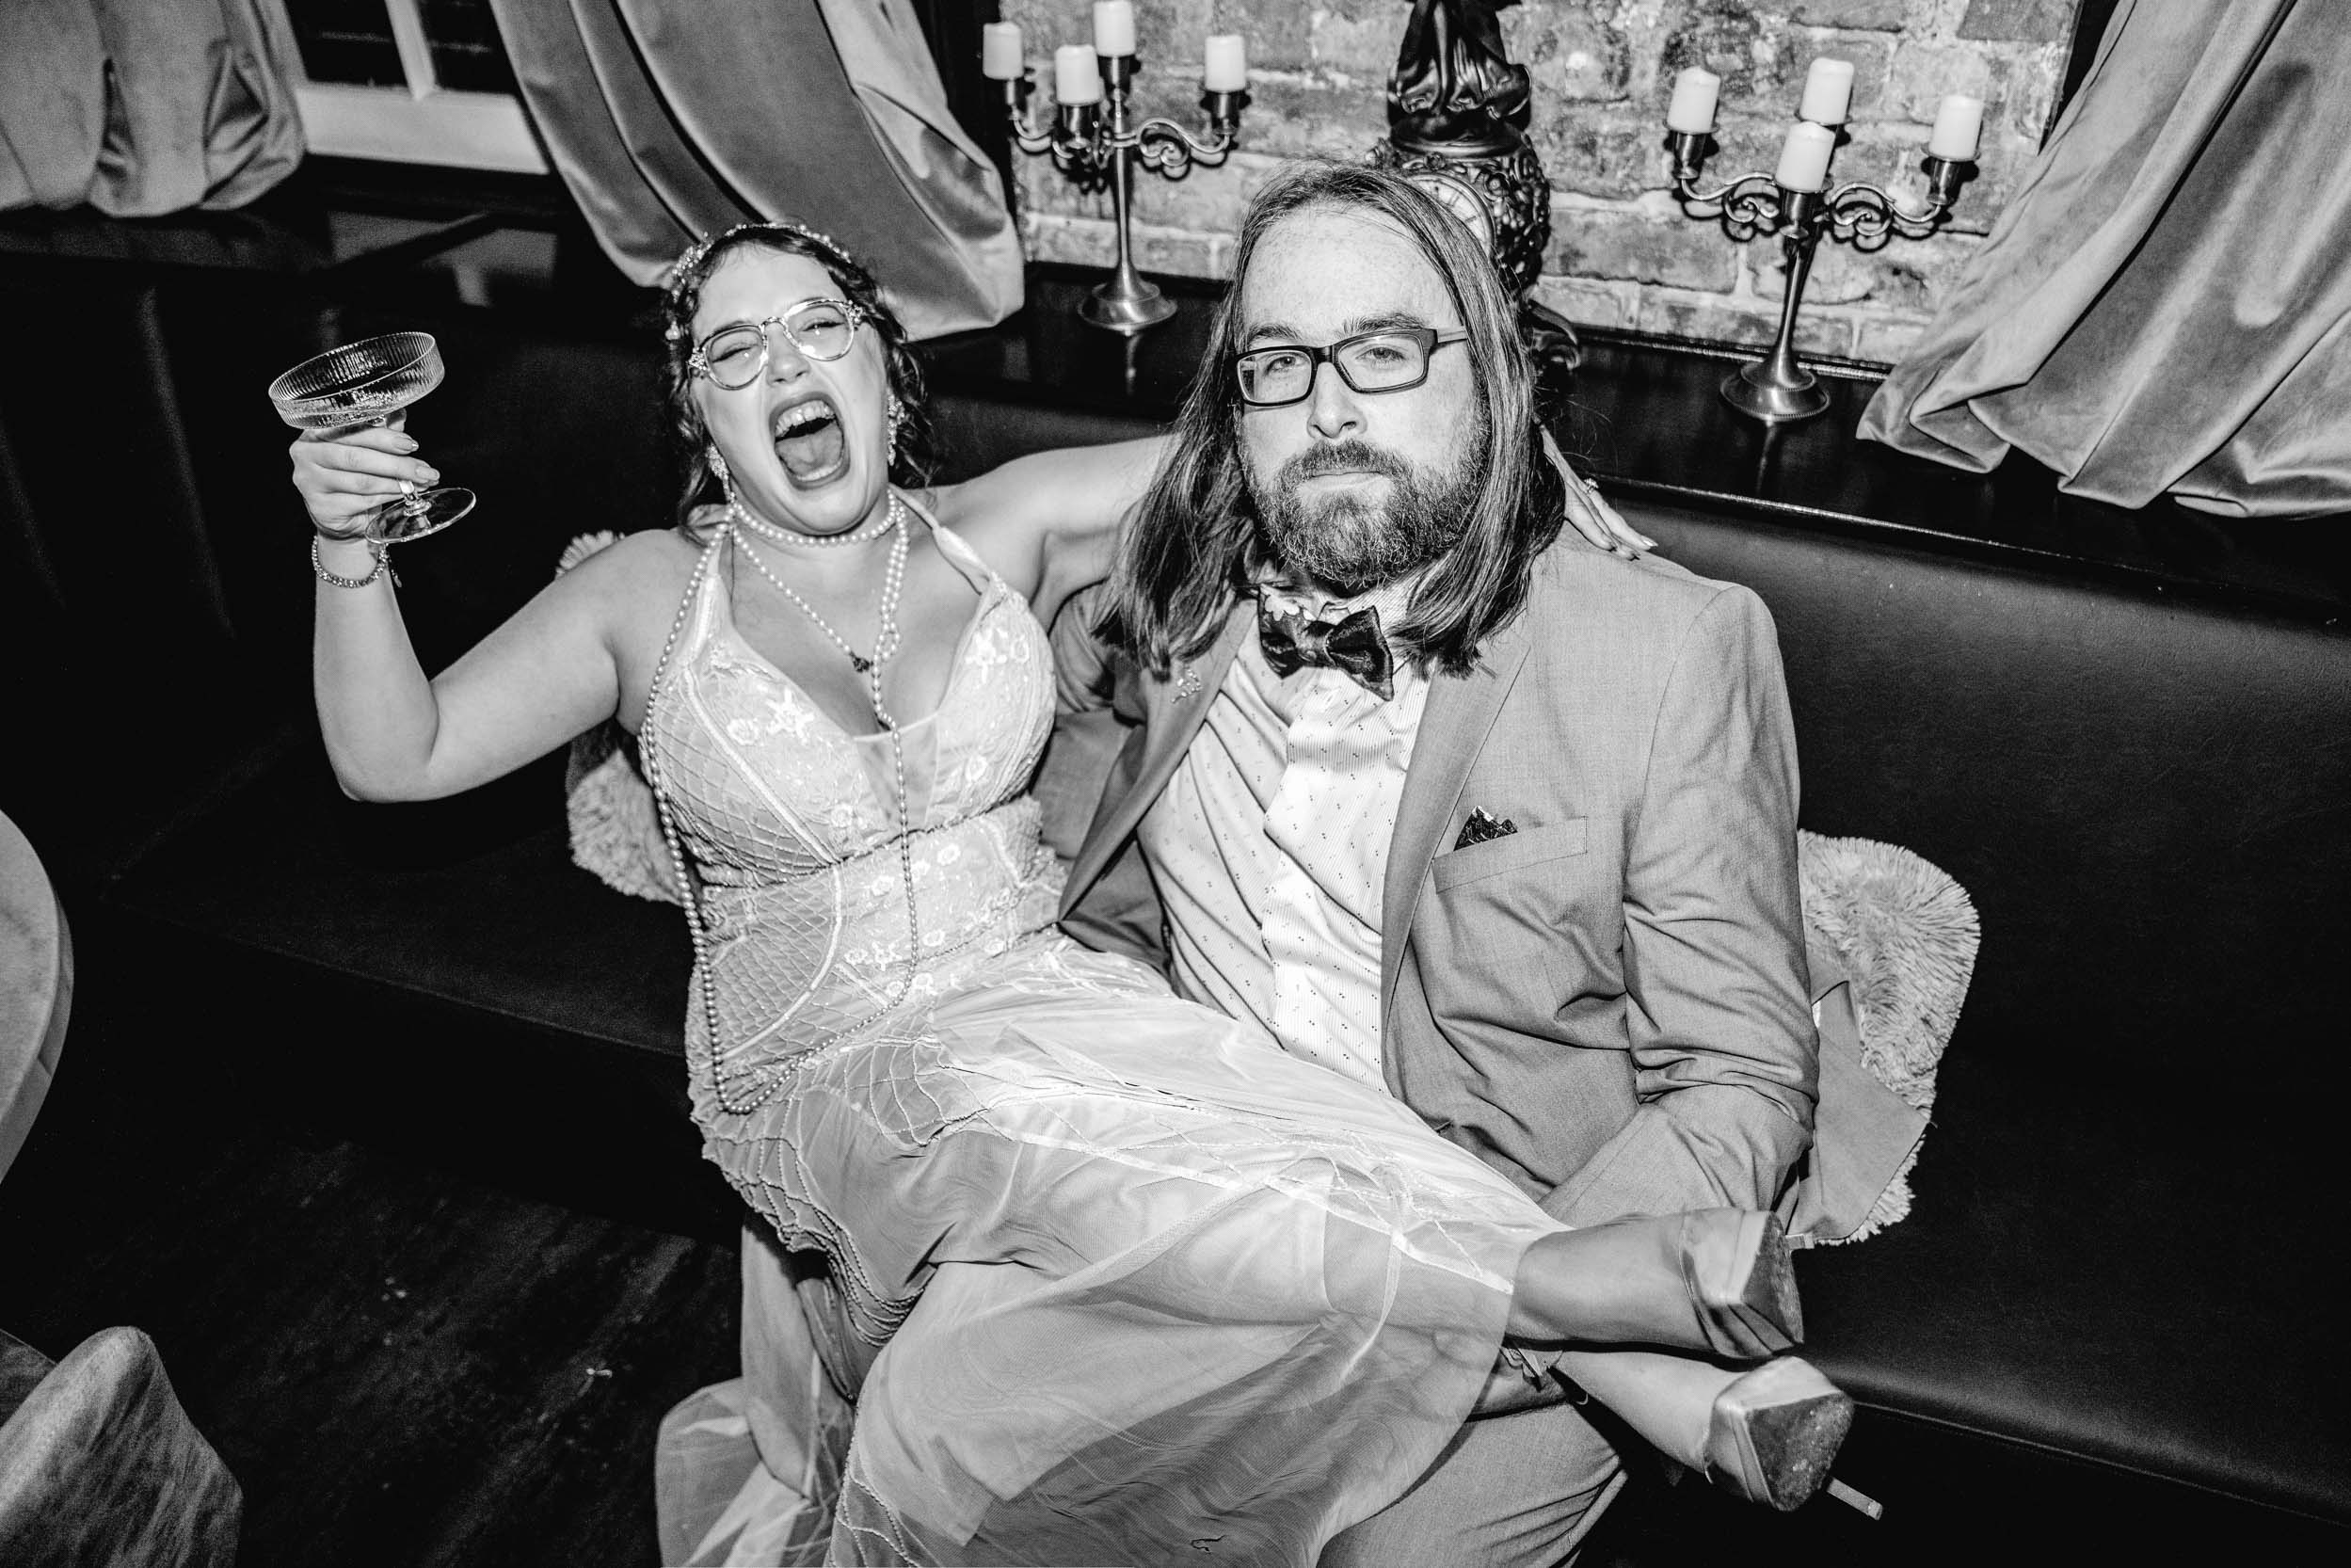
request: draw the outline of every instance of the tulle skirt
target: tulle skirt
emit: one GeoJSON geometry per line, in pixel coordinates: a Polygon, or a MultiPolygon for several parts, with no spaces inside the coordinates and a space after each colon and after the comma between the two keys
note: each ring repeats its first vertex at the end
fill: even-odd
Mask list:
{"type": "Polygon", "coordinates": [[[1259,1029],[1176,999],[1144,967],[1042,936],[903,1007],[881,1032],[807,1061],[784,1096],[746,1115],[702,1105],[707,1150],[788,1246],[824,1254],[832,1282],[794,1288],[774,1252],[745,1248],[744,1378],[696,1394],[665,1423],[658,1476],[666,1560],[896,1563],[1312,1563],[1328,1538],[1400,1496],[1451,1438],[1494,1367],[1519,1255],[1558,1225],[1500,1176],[1438,1137],[1386,1094],[1287,1054],[1259,1029]]]}

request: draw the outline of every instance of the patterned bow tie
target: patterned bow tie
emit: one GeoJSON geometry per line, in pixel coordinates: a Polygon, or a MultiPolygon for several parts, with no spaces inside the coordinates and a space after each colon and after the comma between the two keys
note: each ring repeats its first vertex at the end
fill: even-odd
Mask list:
{"type": "Polygon", "coordinates": [[[1261,602],[1258,624],[1260,647],[1267,663],[1276,675],[1287,677],[1304,664],[1341,670],[1383,701],[1393,699],[1393,659],[1382,631],[1376,606],[1358,609],[1335,623],[1307,620],[1296,613],[1277,610],[1261,602]]]}

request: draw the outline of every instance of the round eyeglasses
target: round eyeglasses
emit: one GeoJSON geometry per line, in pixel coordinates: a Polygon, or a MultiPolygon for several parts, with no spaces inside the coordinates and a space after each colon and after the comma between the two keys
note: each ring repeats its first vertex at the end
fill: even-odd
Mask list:
{"type": "Polygon", "coordinates": [[[1399,392],[1421,385],[1428,377],[1430,357],[1438,345],[1467,341],[1466,330],[1441,332],[1431,328],[1389,328],[1347,337],[1322,346],[1290,344],[1256,349],[1239,355],[1236,367],[1242,400],[1253,408],[1281,407],[1303,401],[1311,394],[1318,368],[1325,360],[1334,365],[1348,388],[1361,394],[1399,392]]]}
{"type": "Polygon", "coordinates": [[[749,385],[766,371],[769,359],[770,328],[779,327],[796,350],[808,360],[834,361],[850,352],[860,319],[856,308],[842,299],[819,297],[801,301],[757,323],[739,323],[721,328],[702,341],[688,362],[691,372],[704,376],[724,390],[738,390],[749,385]]]}

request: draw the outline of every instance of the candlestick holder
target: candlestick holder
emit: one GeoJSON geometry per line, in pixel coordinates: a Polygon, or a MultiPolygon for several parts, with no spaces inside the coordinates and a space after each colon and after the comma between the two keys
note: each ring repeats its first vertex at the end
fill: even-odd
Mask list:
{"type": "Polygon", "coordinates": [[[1136,334],[1174,314],[1176,307],[1163,292],[1139,275],[1132,261],[1130,170],[1137,160],[1169,179],[1180,179],[1195,165],[1221,166],[1237,141],[1238,125],[1248,96],[1245,90],[1207,90],[1200,100],[1208,122],[1205,140],[1164,117],[1130,123],[1128,94],[1140,63],[1135,56],[1096,56],[1106,104],[1057,104],[1054,123],[1046,131],[1035,129],[1024,103],[1032,88],[1027,72],[1002,82],[1012,137],[1025,153],[1049,152],[1056,166],[1086,186],[1107,182],[1112,193],[1116,235],[1116,264],[1110,280],[1093,289],[1077,312],[1085,322],[1122,334],[1136,334]]]}
{"type": "Polygon", "coordinates": [[[1942,225],[1973,162],[1929,155],[1924,163],[1929,187],[1924,211],[1910,211],[1884,189],[1857,181],[1824,190],[1796,190],[1760,173],[1745,174],[1708,191],[1697,188],[1712,137],[1705,132],[1671,131],[1668,142],[1674,159],[1674,191],[1687,216],[1720,219],[1727,234],[1737,240],[1781,232],[1787,264],[1787,280],[1776,342],[1767,355],[1740,368],[1721,383],[1720,394],[1737,412],[1767,423],[1803,420],[1825,411],[1831,399],[1815,376],[1798,363],[1793,345],[1795,327],[1815,250],[1824,233],[1865,250],[1879,249],[1895,234],[1921,239],[1942,225]]]}

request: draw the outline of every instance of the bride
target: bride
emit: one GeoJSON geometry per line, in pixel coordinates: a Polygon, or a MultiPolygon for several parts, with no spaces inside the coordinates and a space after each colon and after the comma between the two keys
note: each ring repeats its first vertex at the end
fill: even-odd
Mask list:
{"type": "Polygon", "coordinates": [[[1403,1494],[1475,1409],[1505,1344],[1658,1347],[1593,1391],[1671,1455],[1783,1507],[1816,1486],[1851,1407],[1787,1349],[1799,1332],[1784,1241],[1770,1217],[1725,1208],[1570,1231],[1386,1095],[1287,1053],[1254,1026],[1177,999],[1156,971],[1076,946],[1053,930],[1059,875],[1026,789],[1053,718],[1053,670],[1044,630],[1069,593],[1104,574],[1119,520],[1149,481],[1156,441],[1043,455],[929,492],[892,486],[920,458],[923,427],[917,366],[869,274],[821,234],[757,223],[688,251],[667,294],[671,416],[693,458],[679,525],[633,535],[568,572],[443,673],[428,680],[409,648],[383,556],[355,520],[436,472],[392,426],[297,440],[294,477],[316,526],[315,688],[328,755],[346,792],[371,801],[432,799],[490,780],[615,715],[634,734],[677,866],[696,955],[685,1041],[705,1150],[787,1247],[824,1253],[855,1334],[879,1351],[863,1385],[830,1544],[836,1560],[872,1562],[1312,1561],[1325,1540],[1403,1494]],[[1711,1360],[1766,1362],[1740,1376],[1711,1360]]]}

